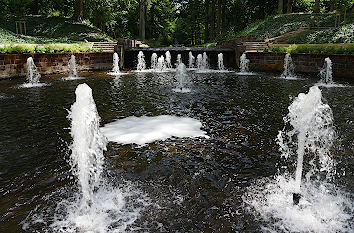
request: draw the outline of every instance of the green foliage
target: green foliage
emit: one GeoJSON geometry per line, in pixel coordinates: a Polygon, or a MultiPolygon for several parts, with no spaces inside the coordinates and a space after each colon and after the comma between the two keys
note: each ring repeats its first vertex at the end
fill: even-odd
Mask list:
{"type": "Polygon", "coordinates": [[[96,28],[87,24],[74,22],[68,18],[62,17],[31,16],[19,17],[12,15],[0,15],[0,42],[3,43],[15,42],[20,43],[75,43],[75,41],[111,41],[112,39],[96,28]],[[16,29],[14,21],[22,20],[26,22],[27,36],[16,34],[16,29]]]}
{"type": "Polygon", "coordinates": [[[322,43],[354,43],[354,23],[346,25],[337,28],[324,30],[311,32],[306,34],[291,38],[285,43],[300,43],[298,44],[305,43],[319,44],[322,43]]]}
{"type": "Polygon", "coordinates": [[[343,45],[329,44],[307,44],[295,45],[295,44],[287,48],[276,46],[271,47],[271,51],[273,52],[282,53],[320,53],[339,54],[354,54],[354,44],[343,45]]]}
{"type": "Polygon", "coordinates": [[[14,45],[9,44],[11,45],[7,45],[0,47],[0,53],[20,54],[23,53],[60,53],[69,52],[73,53],[84,52],[100,52],[103,50],[94,49],[90,49],[80,44],[48,44],[40,45],[18,44],[14,45]]]}
{"type": "MultiPolygon", "coordinates": [[[[288,32],[294,31],[302,27],[324,27],[335,26],[335,14],[286,14],[284,15],[279,15],[271,16],[263,20],[257,22],[248,26],[241,32],[236,35],[228,35],[232,38],[238,36],[250,35],[254,35],[261,39],[272,38],[288,32]]],[[[354,14],[347,13],[347,22],[354,23],[354,14]]]]}

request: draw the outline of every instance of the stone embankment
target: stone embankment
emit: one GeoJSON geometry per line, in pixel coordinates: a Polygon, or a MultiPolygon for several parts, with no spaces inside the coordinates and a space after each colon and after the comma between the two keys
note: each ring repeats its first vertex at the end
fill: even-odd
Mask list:
{"type": "MultiPolygon", "coordinates": [[[[26,75],[26,61],[28,57],[33,57],[35,63],[37,67],[40,74],[47,74],[64,73],[69,72],[68,62],[72,53],[36,53],[32,54],[0,54],[0,79],[5,78],[18,77],[22,77],[26,75]]],[[[76,58],[77,71],[93,70],[109,70],[112,66],[113,53],[97,52],[92,53],[73,53],[76,58]]]]}

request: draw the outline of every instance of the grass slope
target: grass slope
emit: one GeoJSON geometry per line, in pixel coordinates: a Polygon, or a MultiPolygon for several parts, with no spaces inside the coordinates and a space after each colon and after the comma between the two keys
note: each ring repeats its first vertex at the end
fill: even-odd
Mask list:
{"type": "Polygon", "coordinates": [[[30,16],[18,17],[11,15],[0,15],[0,43],[69,43],[87,40],[88,41],[111,41],[112,39],[93,26],[82,23],[74,22],[68,18],[54,16],[50,17],[42,16],[30,16]],[[19,35],[16,34],[16,28],[15,21],[26,21],[27,36],[19,35]]]}
{"type": "MultiPolygon", "coordinates": [[[[271,16],[262,21],[257,22],[247,27],[241,32],[235,36],[254,35],[261,39],[266,39],[275,37],[288,32],[294,31],[302,27],[335,27],[335,14],[285,14],[279,15],[271,16]]],[[[349,14],[348,12],[346,20],[347,23],[354,23],[354,14],[349,14]]]]}

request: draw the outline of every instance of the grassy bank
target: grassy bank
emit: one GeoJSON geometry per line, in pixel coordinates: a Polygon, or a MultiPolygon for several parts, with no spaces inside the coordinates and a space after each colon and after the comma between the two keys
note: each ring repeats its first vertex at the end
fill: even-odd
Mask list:
{"type": "Polygon", "coordinates": [[[112,38],[103,33],[98,29],[88,24],[82,23],[74,22],[69,18],[53,16],[54,17],[38,16],[31,16],[17,17],[13,15],[0,15],[0,43],[30,43],[34,44],[55,43],[74,43],[80,41],[112,41],[112,38]],[[27,36],[16,34],[16,28],[15,21],[26,21],[27,36]]]}
{"type": "MultiPolygon", "coordinates": [[[[255,35],[259,39],[266,39],[276,37],[282,34],[297,30],[301,27],[334,27],[336,14],[303,14],[300,13],[296,14],[287,14],[271,16],[261,21],[252,24],[239,33],[235,35],[228,35],[228,40],[238,36],[255,35]]],[[[354,23],[354,13],[347,13],[346,20],[347,24],[354,23]]],[[[310,37],[306,38],[304,37],[302,41],[304,43],[310,43],[310,37]]],[[[325,41],[320,43],[331,43],[325,39],[324,39],[325,41]]],[[[348,38],[353,35],[347,35],[348,38]]],[[[346,39],[344,37],[342,41],[346,39]]],[[[329,36],[325,38],[330,38],[329,36]]]]}
{"type": "Polygon", "coordinates": [[[342,44],[338,45],[334,44],[305,44],[295,45],[295,44],[287,48],[283,48],[278,46],[274,46],[270,48],[266,48],[265,47],[264,52],[275,52],[294,53],[315,53],[342,54],[354,54],[354,44],[342,44]]]}
{"type": "Polygon", "coordinates": [[[11,54],[32,53],[53,53],[72,52],[74,53],[79,52],[100,52],[103,50],[99,49],[91,49],[88,47],[81,44],[57,44],[39,45],[21,44],[18,44],[14,45],[9,45],[1,46],[0,49],[0,54],[11,54]]]}

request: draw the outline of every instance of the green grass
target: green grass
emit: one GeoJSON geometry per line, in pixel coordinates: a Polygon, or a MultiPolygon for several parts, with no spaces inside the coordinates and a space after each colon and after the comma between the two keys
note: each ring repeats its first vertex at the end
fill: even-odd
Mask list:
{"type": "Polygon", "coordinates": [[[207,43],[194,46],[197,47],[201,47],[205,48],[212,47],[216,47],[217,43],[218,42],[209,42],[211,43],[207,43]]]}
{"type": "Polygon", "coordinates": [[[81,44],[46,44],[40,45],[20,44],[17,44],[13,45],[9,45],[1,46],[0,49],[0,54],[11,54],[32,53],[54,53],[73,52],[75,53],[80,52],[99,52],[103,50],[99,49],[90,49],[87,47],[81,44]]]}
{"type": "MultiPolygon", "coordinates": [[[[238,34],[228,36],[229,39],[233,38],[237,36],[254,35],[259,39],[266,39],[275,37],[288,32],[294,31],[302,27],[326,27],[335,26],[335,14],[285,14],[279,15],[271,16],[263,20],[250,25],[238,34]]],[[[348,13],[346,19],[347,23],[354,23],[354,13],[348,13]]]]}
{"type": "Polygon", "coordinates": [[[40,44],[49,43],[75,43],[86,40],[89,41],[112,41],[112,38],[103,33],[98,29],[88,24],[75,22],[68,18],[55,16],[50,17],[42,16],[30,16],[18,17],[11,15],[0,15],[0,43],[36,43],[40,44]],[[19,35],[16,34],[16,28],[15,21],[20,21],[26,21],[27,36],[19,35]]]}
{"type": "Polygon", "coordinates": [[[354,43],[354,23],[346,25],[334,29],[330,29],[312,32],[294,37],[286,41],[286,43],[292,43],[300,44],[309,43],[313,44],[330,43],[354,43]]]}
{"type": "Polygon", "coordinates": [[[333,44],[305,44],[295,45],[295,44],[287,48],[280,47],[278,46],[274,46],[269,49],[270,48],[266,48],[265,47],[264,52],[269,52],[269,51],[273,52],[290,53],[313,53],[320,54],[318,53],[339,54],[354,54],[354,44],[339,45],[333,44]]]}

